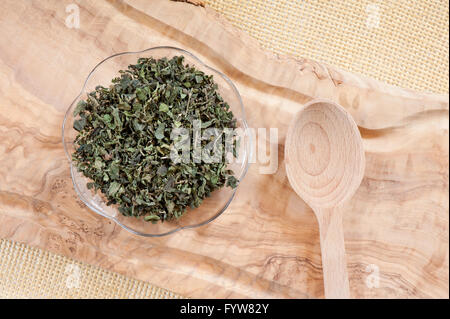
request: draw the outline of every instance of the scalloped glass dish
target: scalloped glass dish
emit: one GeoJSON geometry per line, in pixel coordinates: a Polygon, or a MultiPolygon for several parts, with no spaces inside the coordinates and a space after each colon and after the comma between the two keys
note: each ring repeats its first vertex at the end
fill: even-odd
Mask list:
{"type": "Polygon", "coordinates": [[[243,104],[240,95],[235,86],[227,76],[205,64],[199,59],[188,51],[173,47],[156,47],[137,52],[124,52],[113,55],[105,59],[95,66],[88,76],[79,95],[75,99],[66,112],[62,128],[62,139],[65,151],[70,163],[71,174],[74,187],[79,197],[92,211],[112,220],[125,229],[137,235],[153,237],[168,235],[183,229],[193,228],[208,224],[224,212],[233,199],[237,188],[224,187],[213,192],[210,197],[206,198],[198,208],[188,210],[177,220],[154,223],[144,221],[140,218],[123,216],[114,205],[107,206],[102,194],[88,189],[86,185],[89,180],[80,173],[73,164],[71,156],[75,149],[74,142],[77,132],[73,127],[74,117],[72,112],[79,101],[86,98],[87,93],[93,91],[97,85],[108,87],[112,79],[118,75],[118,71],[126,69],[131,64],[136,64],[139,57],[152,57],[157,59],[164,57],[170,58],[177,55],[183,55],[186,63],[193,66],[209,75],[213,75],[220,94],[229,105],[237,121],[238,128],[242,130],[239,152],[239,161],[234,161],[227,166],[233,170],[237,178],[241,183],[248,169],[252,149],[251,145],[252,141],[245,117],[243,104]]]}

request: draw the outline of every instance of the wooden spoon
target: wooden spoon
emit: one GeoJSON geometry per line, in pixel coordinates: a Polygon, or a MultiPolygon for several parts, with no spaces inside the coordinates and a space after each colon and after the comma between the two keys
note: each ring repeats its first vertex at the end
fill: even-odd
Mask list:
{"type": "Polygon", "coordinates": [[[287,176],[292,187],[296,192],[314,211],[319,224],[325,294],[325,298],[350,298],[342,221],[342,205],[351,198],[359,186],[363,177],[365,168],[365,158],[360,134],[355,122],[345,109],[333,102],[326,100],[315,100],[305,105],[297,114],[288,129],[285,146],[285,157],[287,176]]]}

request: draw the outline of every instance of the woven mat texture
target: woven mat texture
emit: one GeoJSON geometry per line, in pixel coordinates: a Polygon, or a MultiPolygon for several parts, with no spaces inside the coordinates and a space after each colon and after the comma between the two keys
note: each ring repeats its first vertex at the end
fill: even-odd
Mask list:
{"type": "Polygon", "coordinates": [[[401,87],[435,93],[449,93],[449,4],[447,0],[433,0],[421,1],[399,0],[382,1],[336,0],[301,1],[293,0],[204,0],[205,4],[221,13],[237,28],[245,31],[258,40],[262,47],[279,54],[308,58],[401,87]]]}
{"type": "Polygon", "coordinates": [[[97,298],[115,298],[120,299],[127,298],[170,299],[181,298],[181,296],[169,291],[139,280],[132,279],[116,273],[83,263],[52,253],[1,238],[0,243],[0,298],[97,298]]]}
{"type": "MultiPolygon", "coordinates": [[[[234,25],[257,39],[263,47],[276,53],[309,58],[402,87],[438,93],[448,93],[449,83],[449,5],[447,1],[358,1],[354,0],[342,1],[230,0],[205,0],[205,5],[221,13],[234,25]]],[[[180,298],[180,296],[167,290],[58,255],[2,239],[0,243],[0,298],[180,298]]]]}

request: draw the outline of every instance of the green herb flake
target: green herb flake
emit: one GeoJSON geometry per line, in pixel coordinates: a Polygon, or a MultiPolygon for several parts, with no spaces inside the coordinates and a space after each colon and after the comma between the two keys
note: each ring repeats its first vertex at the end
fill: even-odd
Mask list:
{"type": "MultiPolygon", "coordinates": [[[[129,65],[127,70],[122,70],[108,87],[98,86],[76,105],[73,114],[75,118],[73,127],[78,133],[75,139],[75,152],[71,155],[78,170],[89,179],[87,187],[93,191],[100,191],[106,198],[108,205],[117,205],[119,212],[125,216],[134,216],[153,223],[176,219],[182,216],[188,207],[197,207],[214,191],[226,186],[234,188],[239,184],[231,170],[226,169],[225,157],[220,162],[208,163],[192,160],[196,157],[192,154],[189,162],[173,163],[170,158],[170,147],[173,142],[170,138],[171,128],[192,128],[193,120],[201,120],[201,130],[214,129],[236,128],[236,120],[228,105],[220,95],[213,77],[184,63],[182,55],[168,59],[140,58],[135,65],[129,65]]],[[[232,153],[237,156],[237,143],[233,142],[232,153]]],[[[205,147],[210,141],[200,139],[201,147],[205,147]]]]}

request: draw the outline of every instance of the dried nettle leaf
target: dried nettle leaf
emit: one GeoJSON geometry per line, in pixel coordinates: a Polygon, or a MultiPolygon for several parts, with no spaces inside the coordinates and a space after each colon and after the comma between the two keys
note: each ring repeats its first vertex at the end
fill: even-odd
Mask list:
{"type": "MultiPolygon", "coordinates": [[[[173,142],[170,138],[171,129],[180,127],[192,129],[194,120],[201,120],[203,129],[212,127],[217,129],[236,128],[236,121],[228,105],[219,94],[212,77],[184,63],[182,55],[168,59],[140,58],[135,65],[129,65],[127,70],[120,71],[120,76],[112,80],[112,84],[107,88],[99,86],[89,93],[87,99],[79,102],[74,111],[75,120],[73,127],[79,132],[75,140],[76,149],[72,157],[79,171],[91,180],[86,187],[102,191],[109,204],[117,204],[121,213],[127,216],[142,217],[145,221],[158,222],[180,217],[188,207],[198,207],[204,199],[215,190],[225,186],[236,188],[238,181],[231,170],[226,169],[225,159],[216,163],[197,162],[192,160],[187,163],[174,163],[170,158],[170,147],[173,142]]],[[[209,141],[202,140],[200,145],[205,146],[209,141]]],[[[236,157],[236,148],[232,152],[236,157]]]]}

